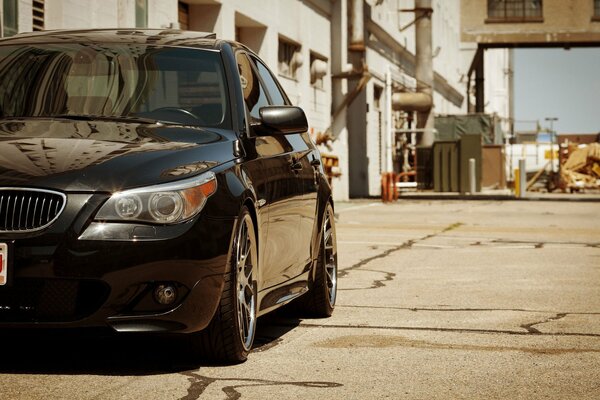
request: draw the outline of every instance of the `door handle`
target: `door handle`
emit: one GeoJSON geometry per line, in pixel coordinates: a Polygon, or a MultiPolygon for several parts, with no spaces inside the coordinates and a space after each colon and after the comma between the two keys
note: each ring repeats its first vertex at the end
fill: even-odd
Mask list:
{"type": "Polygon", "coordinates": [[[302,163],[300,161],[292,160],[290,164],[291,169],[294,171],[299,171],[303,169],[302,163]]]}

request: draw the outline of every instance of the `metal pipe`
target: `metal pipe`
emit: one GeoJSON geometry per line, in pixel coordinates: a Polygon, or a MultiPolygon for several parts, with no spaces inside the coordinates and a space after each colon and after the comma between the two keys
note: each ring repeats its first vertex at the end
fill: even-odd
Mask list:
{"type": "Polygon", "coordinates": [[[510,132],[512,138],[514,135],[514,120],[515,116],[514,99],[515,92],[514,89],[515,88],[514,81],[514,49],[508,49],[509,66],[508,71],[508,83],[509,97],[508,101],[509,101],[509,114],[510,132]]]}
{"type": "Polygon", "coordinates": [[[4,12],[3,2],[0,1],[0,38],[4,37],[4,16],[3,12],[4,12]]]}
{"type": "Polygon", "coordinates": [[[475,86],[476,104],[475,108],[476,112],[481,113],[485,113],[485,97],[484,74],[484,58],[485,60],[483,48],[478,48],[476,55],[477,59],[477,62],[475,70],[475,86]]]}
{"type": "Polygon", "coordinates": [[[394,136],[392,120],[393,115],[392,110],[392,75],[391,70],[388,64],[386,75],[386,165],[385,172],[393,172],[393,156],[394,136]]]}
{"type": "Polygon", "coordinates": [[[431,108],[432,104],[432,100],[431,95],[426,93],[404,92],[398,92],[393,94],[392,99],[392,107],[394,110],[413,111],[428,112],[431,108]]]}
{"type": "Polygon", "coordinates": [[[415,16],[417,20],[415,24],[416,46],[416,68],[415,75],[417,82],[417,92],[422,94],[429,95],[431,103],[429,109],[417,112],[417,128],[422,128],[426,130],[421,137],[421,146],[433,146],[434,138],[433,130],[434,126],[434,116],[432,111],[433,103],[433,87],[434,77],[432,47],[432,21],[431,16],[433,11],[432,6],[432,0],[415,0],[415,16]]]}
{"type": "Polygon", "coordinates": [[[476,193],[477,189],[476,180],[476,161],[474,158],[470,158],[469,161],[469,191],[471,195],[476,193]]]}
{"type": "Polygon", "coordinates": [[[365,51],[364,32],[364,0],[352,0],[351,19],[351,33],[349,49],[352,51],[356,51],[360,52],[365,51]]]}
{"type": "Polygon", "coordinates": [[[527,186],[526,171],[526,160],[522,158],[523,159],[519,159],[519,164],[518,172],[516,175],[516,197],[520,198],[525,197],[526,193],[527,186]]]}

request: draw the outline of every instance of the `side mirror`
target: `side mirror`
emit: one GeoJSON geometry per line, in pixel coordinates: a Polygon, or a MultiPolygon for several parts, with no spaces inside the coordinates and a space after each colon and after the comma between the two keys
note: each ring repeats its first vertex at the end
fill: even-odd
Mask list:
{"type": "Polygon", "coordinates": [[[259,112],[260,116],[260,124],[254,126],[255,132],[259,135],[265,136],[276,135],[282,135],[302,133],[308,131],[308,123],[304,112],[301,108],[293,106],[270,106],[260,108],[259,112]]]}

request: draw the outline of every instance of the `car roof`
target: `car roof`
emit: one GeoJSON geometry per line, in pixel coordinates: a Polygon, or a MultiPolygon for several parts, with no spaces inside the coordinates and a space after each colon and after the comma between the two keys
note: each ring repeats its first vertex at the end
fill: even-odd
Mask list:
{"type": "Polygon", "coordinates": [[[209,48],[219,48],[222,41],[217,39],[214,33],[190,31],[185,31],[174,29],[127,29],[111,28],[109,29],[69,30],[56,30],[17,34],[11,37],[0,39],[0,45],[52,43],[113,43],[146,44],[165,46],[175,46],[209,48]]]}

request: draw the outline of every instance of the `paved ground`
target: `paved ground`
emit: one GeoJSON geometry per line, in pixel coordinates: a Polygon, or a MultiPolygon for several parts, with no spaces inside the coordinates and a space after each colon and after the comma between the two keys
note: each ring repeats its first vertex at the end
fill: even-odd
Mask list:
{"type": "Polygon", "coordinates": [[[367,202],[338,204],[338,234],[341,273],[338,306],[333,317],[326,320],[303,320],[283,314],[261,319],[257,349],[247,362],[238,366],[181,365],[177,360],[178,343],[148,338],[19,337],[3,342],[0,351],[0,398],[13,399],[240,399],[382,399],[517,398],[600,399],[600,203],[403,200],[390,206],[367,202]]]}

